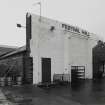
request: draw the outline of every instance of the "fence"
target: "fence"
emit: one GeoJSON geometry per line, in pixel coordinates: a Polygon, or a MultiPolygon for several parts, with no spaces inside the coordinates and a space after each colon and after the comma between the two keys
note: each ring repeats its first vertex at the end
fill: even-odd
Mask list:
{"type": "Polygon", "coordinates": [[[69,84],[70,80],[70,74],[54,74],[53,79],[53,81],[58,82],[68,82],[69,84]]]}

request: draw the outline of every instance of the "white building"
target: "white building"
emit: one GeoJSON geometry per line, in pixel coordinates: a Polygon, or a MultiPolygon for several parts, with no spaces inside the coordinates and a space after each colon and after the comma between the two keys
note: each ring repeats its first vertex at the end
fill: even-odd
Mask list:
{"type": "Polygon", "coordinates": [[[30,17],[30,33],[31,31],[30,35],[31,35],[29,43],[30,49],[30,56],[33,57],[33,82],[34,84],[38,84],[40,82],[53,81],[53,75],[56,74],[69,74],[70,76],[70,81],[71,79],[71,71],[73,68],[77,68],[84,69],[85,71],[85,78],[90,79],[92,79],[93,75],[92,70],[92,50],[93,44],[95,40],[91,40],[92,34],[82,29],[63,23],[53,20],[42,17],[32,14],[27,14],[27,17],[30,17]]]}

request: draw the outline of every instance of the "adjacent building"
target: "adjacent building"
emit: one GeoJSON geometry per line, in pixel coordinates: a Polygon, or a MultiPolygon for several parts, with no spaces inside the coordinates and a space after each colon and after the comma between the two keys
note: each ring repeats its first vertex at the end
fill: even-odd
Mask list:
{"type": "Polygon", "coordinates": [[[1,56],[0,57],[0,68],[3,70],[0,70],[0,77],[6,78],[10,77],[12,80],[11,79],[12,85],[18,84],[17,83],[17,78],[21,78],[20,82],[22,83],[20,84],[25,84],[29,83],[27,84],[32,84],[33,79],[31,78],[33,77],[32,74],[32,60],[28,55],[26,50],[26,46],[22,46],[24,47],[21,47],[11,51],[11,52],[6,53],[1,56]]]}

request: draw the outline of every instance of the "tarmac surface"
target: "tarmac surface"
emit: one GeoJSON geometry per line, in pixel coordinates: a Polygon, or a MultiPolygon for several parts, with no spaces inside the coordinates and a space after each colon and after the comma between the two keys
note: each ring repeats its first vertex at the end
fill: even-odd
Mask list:
{"type": "MultiPolygon", "coordinates": [[[[3,93],[4,96],[2,96],[12,104],[6,104],[8,105],[105,105],[105,79],[101,79],[99,80],[89,80],[81,81],[77,83],[68,84],[70,85],[64,84],[56,85],[48,87],[37,87],[33,85],[20,86],[8,87],[1,88],[2,92],[0,91],[0,101],[1,99],[1,93],[3,93]]],[[[4,105],[6,105],[5,103],[4,105]]]]}

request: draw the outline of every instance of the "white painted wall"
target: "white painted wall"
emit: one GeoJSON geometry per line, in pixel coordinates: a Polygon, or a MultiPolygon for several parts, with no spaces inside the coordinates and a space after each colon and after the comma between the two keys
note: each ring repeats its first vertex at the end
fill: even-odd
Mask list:
{"type": "Polygon", "coordinates": [[[85,66],[85,78],[92,78],[92,48],[89,38],[87,41],[87,38],[80,35],[76,33],[70,32],[68,32],[62,29],[61,25],[62,24],[57,21],[52,20],[44,18],[41,18],[41,21],[39,21],[40,17],[32,14],[32,38],[30,42],[31,54],[31,55],[33,58],[33,83],[36,84],[42,81],[42,74],[41,62],[41,58],[43,57],[47,58],[51,58],[51,79],[53,82],[53,75],[54,73],[58,74],[67,73],[71,74],[71,66],[85,66]],[[56,28],[52,31],[50,31],[51,26],[53,26],[56,28]]]}
{"type": "Polygon", "coordinates": [[[33,67],[34,65],[33,69],[34,67],[33,76],[33,80],[34,80],[33,82],[37,84],[37,83],[42,81],[41,66],[41,58],[43,57],[47,58],[51,58],[51,80],[53,80],[53,74],[56,73],[60,74],[63,73],[64,69],[64,36],[61,31],[60,32],[57,28],[56,22],[53,21],[53,22],[49,20],[44,19],[43,18],[41,22],[39,21],[39,17],[32,15],[32,38],[30,44],[31,42],[31,56],[33,56],[33,67]],[[50,30],[51,26],[55,26],[55,30],[52,32],[50,30]]]}

